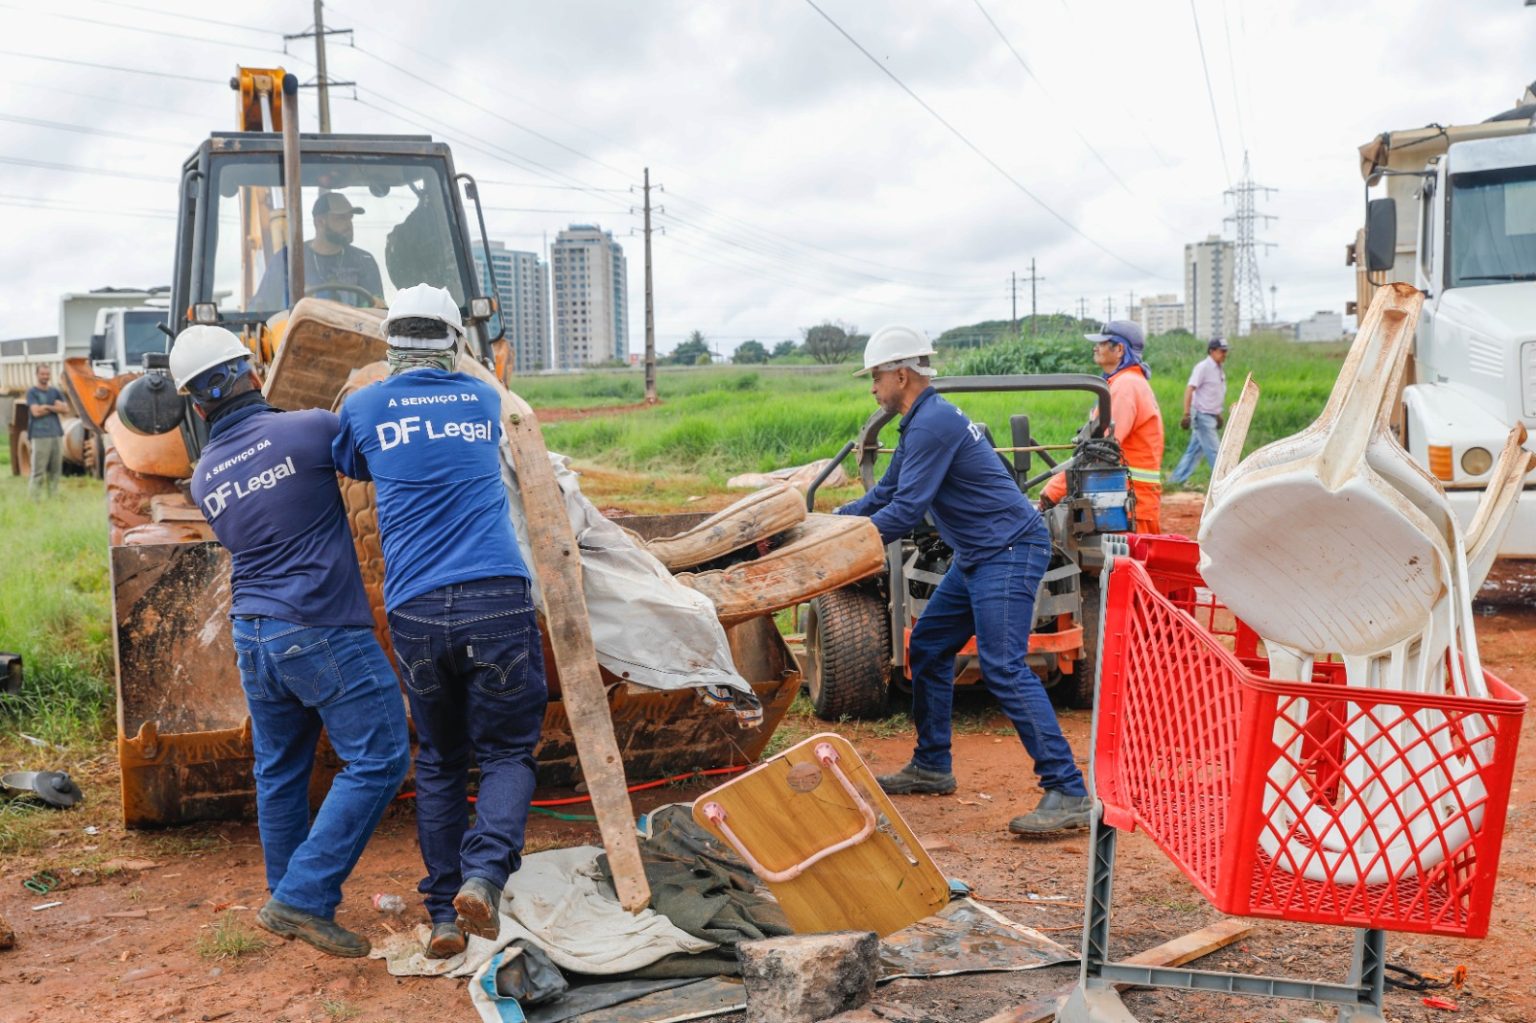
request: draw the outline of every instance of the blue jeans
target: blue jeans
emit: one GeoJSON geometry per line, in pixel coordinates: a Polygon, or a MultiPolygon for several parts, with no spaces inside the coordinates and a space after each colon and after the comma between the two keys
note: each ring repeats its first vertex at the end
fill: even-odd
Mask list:
{"type": "Polygon", "coordinates": [[[416,771],[418,837],[427,875],[418,886],[434,923],[455,919],[452,900],[465,880],[480,876],[500,890],[519,865],[536,773],[535,753],[548,700],[541,643],[527,579],[499,577],[448,585],[404,602],[389,612],[389,624],[418,735],[416,771]],[[469,827],[467,791],[471,751],[480,771],[475,823],[469,827]]]}
{"type": "Polygon", "coordinates": [[[408,732],[397,680],[370,628],[306,627],[270,617],[233,618],[232,631],[242,683],[252,721],[259,828],[269,889],[276,901],[330,920],[341,897],[341,885],[352,870],[409,768],[408,732]],[[311,822],[309,799],[310,777],[322,725],[343,766],[311,822]]]}
{"type": "Polygon", "coordinates": [[[1202,455],[1213,468],[1218,454],[1219,440],[1216,415],[1196,412],[1191,414],[1191,428],[1188,446],[1170,476],[1170,482],[1182,484],[1187,481],[1197,467],[1202,455]]]}
{"type": "Polygon", "coordinates": [[[1050,546],[1042,537],[1027,537],[968,569],[950,566],[913,629],[909,646],[913,686],[913,716],[918,736],[912,762],[927,771],[952,771],[951,744],[955,657],[972,636],[976,637],[982,680],[1014,726],[1035,767],[1042,788],[1074,796],[1086,795],[1085,783],[1041,681],[1028,666],[1026,659],[1037,591],[1050,558],[1050,546]]]}

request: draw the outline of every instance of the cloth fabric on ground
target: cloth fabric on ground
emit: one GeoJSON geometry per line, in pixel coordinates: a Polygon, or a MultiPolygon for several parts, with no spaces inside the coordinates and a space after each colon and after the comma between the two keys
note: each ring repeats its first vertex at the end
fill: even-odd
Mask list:
{"type": "Polygon", "coordinates": [[[929,917],[888,936],[881,944],[881,983],[900,977],[932,977],[966,973],[1023,971],[1076,960],[1079,955],[1035,930],[1014,922],[981,903],[959,898],[929,917]]]}
{"type": "MultiPolygon", "coordinates": [[[[641,824],[640,856],[651,891],[650,908],[666,916],[679,929],[730,950],[742,941],[794,933],[772,896],[759,892],[756,878],[743,862],[692,819],[690,804],[670,804],[649,813],[641,824]]],[[[739,966],[732,955],[720,958],[726,972],[739,976],[739,966]]],[[[696,969],[698,964],[657,963],[663,970],[696,969]]],[[[602,855],[597,863],[603,876],[612,883],[607,858],[602,855]]]]}
{"type": "MultiPolygon", "coordinates": [[[[643,549],[623,528],[603,516],[580,492],[578,475],[569,468],[569,459],[551,452],[550,458],[580,552],[583,584],[598,662],[609,672],[634,683],[660,690],[713,687],[742,705],[737,714],[749,725],[752,707],[760,721],[761,707],[749,684],[735,669],[726,635],[710,599],[678,582],[660,561],[643,549]],[[646,628],[634,628],[636,621],[646,621],[646,628]]],[[[503,443],[501,454],[503,481],[508,490],[513,523],[525,562],[532,564],[527,524],[508,444],[503,443]]],[[[535,595],[541,607],[543,598],[535,579],[535,595]]]]}

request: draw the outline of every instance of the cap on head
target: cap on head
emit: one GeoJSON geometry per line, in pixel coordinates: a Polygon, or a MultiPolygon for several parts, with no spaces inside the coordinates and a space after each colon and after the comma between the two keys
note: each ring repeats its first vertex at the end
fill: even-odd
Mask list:
{"type": "Polygon", "coordinates": [[[1126,345],[1133,354],[1141,356],[1145,345],[1145,334],[1140,324],[1130,320],[1112,320],[1104,324],[1100,333],[1090,333],[1083,336],[1094,343],[1108,341],[1126,345]]]}
{"type": "Polygon", "coordinates": [[[312,207],[312,215],[316,217],[329,214],[361,215],[366,211],[362,208],[354,206],[346,196],[338,192],[325,192],[318,196],[312,207]]]}
{"type": "MultiPolygon", "coordinates": [[[[422,283],[397,292],[390,304],[387,314],[380,327],[387,340],[391,334],[391,325],[396,321],[409,318],[423,318],[441,321],[447,327],[446,335],[441,344],[413,343],[407,347],[448,349],[452,347],[456,339],[465,335],[461,311],[450,293],[445,289],[422,283]]],[[[411,339],[418,342],[431,339],[411,339]]]]}
{"type": "Polygon", "coordinates": [[[863,368],[855,372],[855,376],[867,375],[885,364],[936,354],[933,345],[921,331],[904,325],[886,325],[873,332],[866,344],[863,355],[863,368]]]}
{"type": "MultiPolygon", "coordinates": [[[[239,360],[249,359],[251,352],[239,338],[226,328],[213,325],[195,324],[184,329],[176,337],[169,355],[169,370],[180,394],[192,393],[191,383],[205,372],[239,360]]],[[[216,398],[225,396],[218,394],[211,396],[216,398]]]]}
{"type": "Polygon", "coordinates": [[[1225,351],[1229,349],[1229,345],[1225,339],[1217,337],[1210,340],[1207,347],[1208,351],[1219,350],[1225,351]]]}

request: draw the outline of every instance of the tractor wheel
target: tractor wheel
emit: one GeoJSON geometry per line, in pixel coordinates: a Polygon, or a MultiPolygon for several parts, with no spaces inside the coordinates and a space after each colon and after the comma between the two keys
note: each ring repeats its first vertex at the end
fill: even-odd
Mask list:
{"type": "Polygon", "coordinates": [[[891,666],[889,606],[875,593],[859,587],[848,587],[828,593],[811,602],[805,631],[806,675],[810,698],[817,716],[825,720],[864,719],[883,716],[889,697],[891,666]]]}
{"type": "Polygon", "coordinates": [[[1060,692],[1061,702],[1074,709],[1091,709],[1094,705],[1098,659],[1100,610],[1100,588],[1097,580],[1092,580],[1085,575],[1081,581],[1082,605],[1081,618],[1084,635],[1084,655],[1075,664],[1071,673],[1063,675],[1055,690],[1060,692]]]}

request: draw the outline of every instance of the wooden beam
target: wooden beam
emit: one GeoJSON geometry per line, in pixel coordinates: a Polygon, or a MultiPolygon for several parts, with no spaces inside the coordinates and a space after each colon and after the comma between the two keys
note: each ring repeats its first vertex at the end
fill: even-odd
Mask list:
{"type": "MultiPolygon", "coordinates": [[[[562,699],[621,905],[633,913],[646,908],[651,896],[639,854],[634,813],[627,789],[627,781],[595,652],[583,588],[578,546],[536,417],[521,397],[503,389],[503,423],[510,445],[529,536],[534,571],[543,597],[545,621],[562,688],[562,699]]],[[[487,379],[491,375],[476,365],[477,375],[487,379]]],[[[466,369],[471,360],[460,358],[459,369],[466,369]]]]}
{"type": "MultiPolygon", "coordinates": [[[[1124,962],[1135,965],[1169,967],[1181,966],[1212,953],[1249,935],[1255,930],[1255,925],[1245,920],[1227,918],[1129,957],[1124,962]]],[[[1050,995],[1042,996],[989,1017],[982,1023],[1051,1023],[1060,1004],[1076,986],[1075,982],[1050,995]]],[[[1129,984],[1115,984],[1116,991],[1123,991],[1133,986],[1129,984]]]]}

